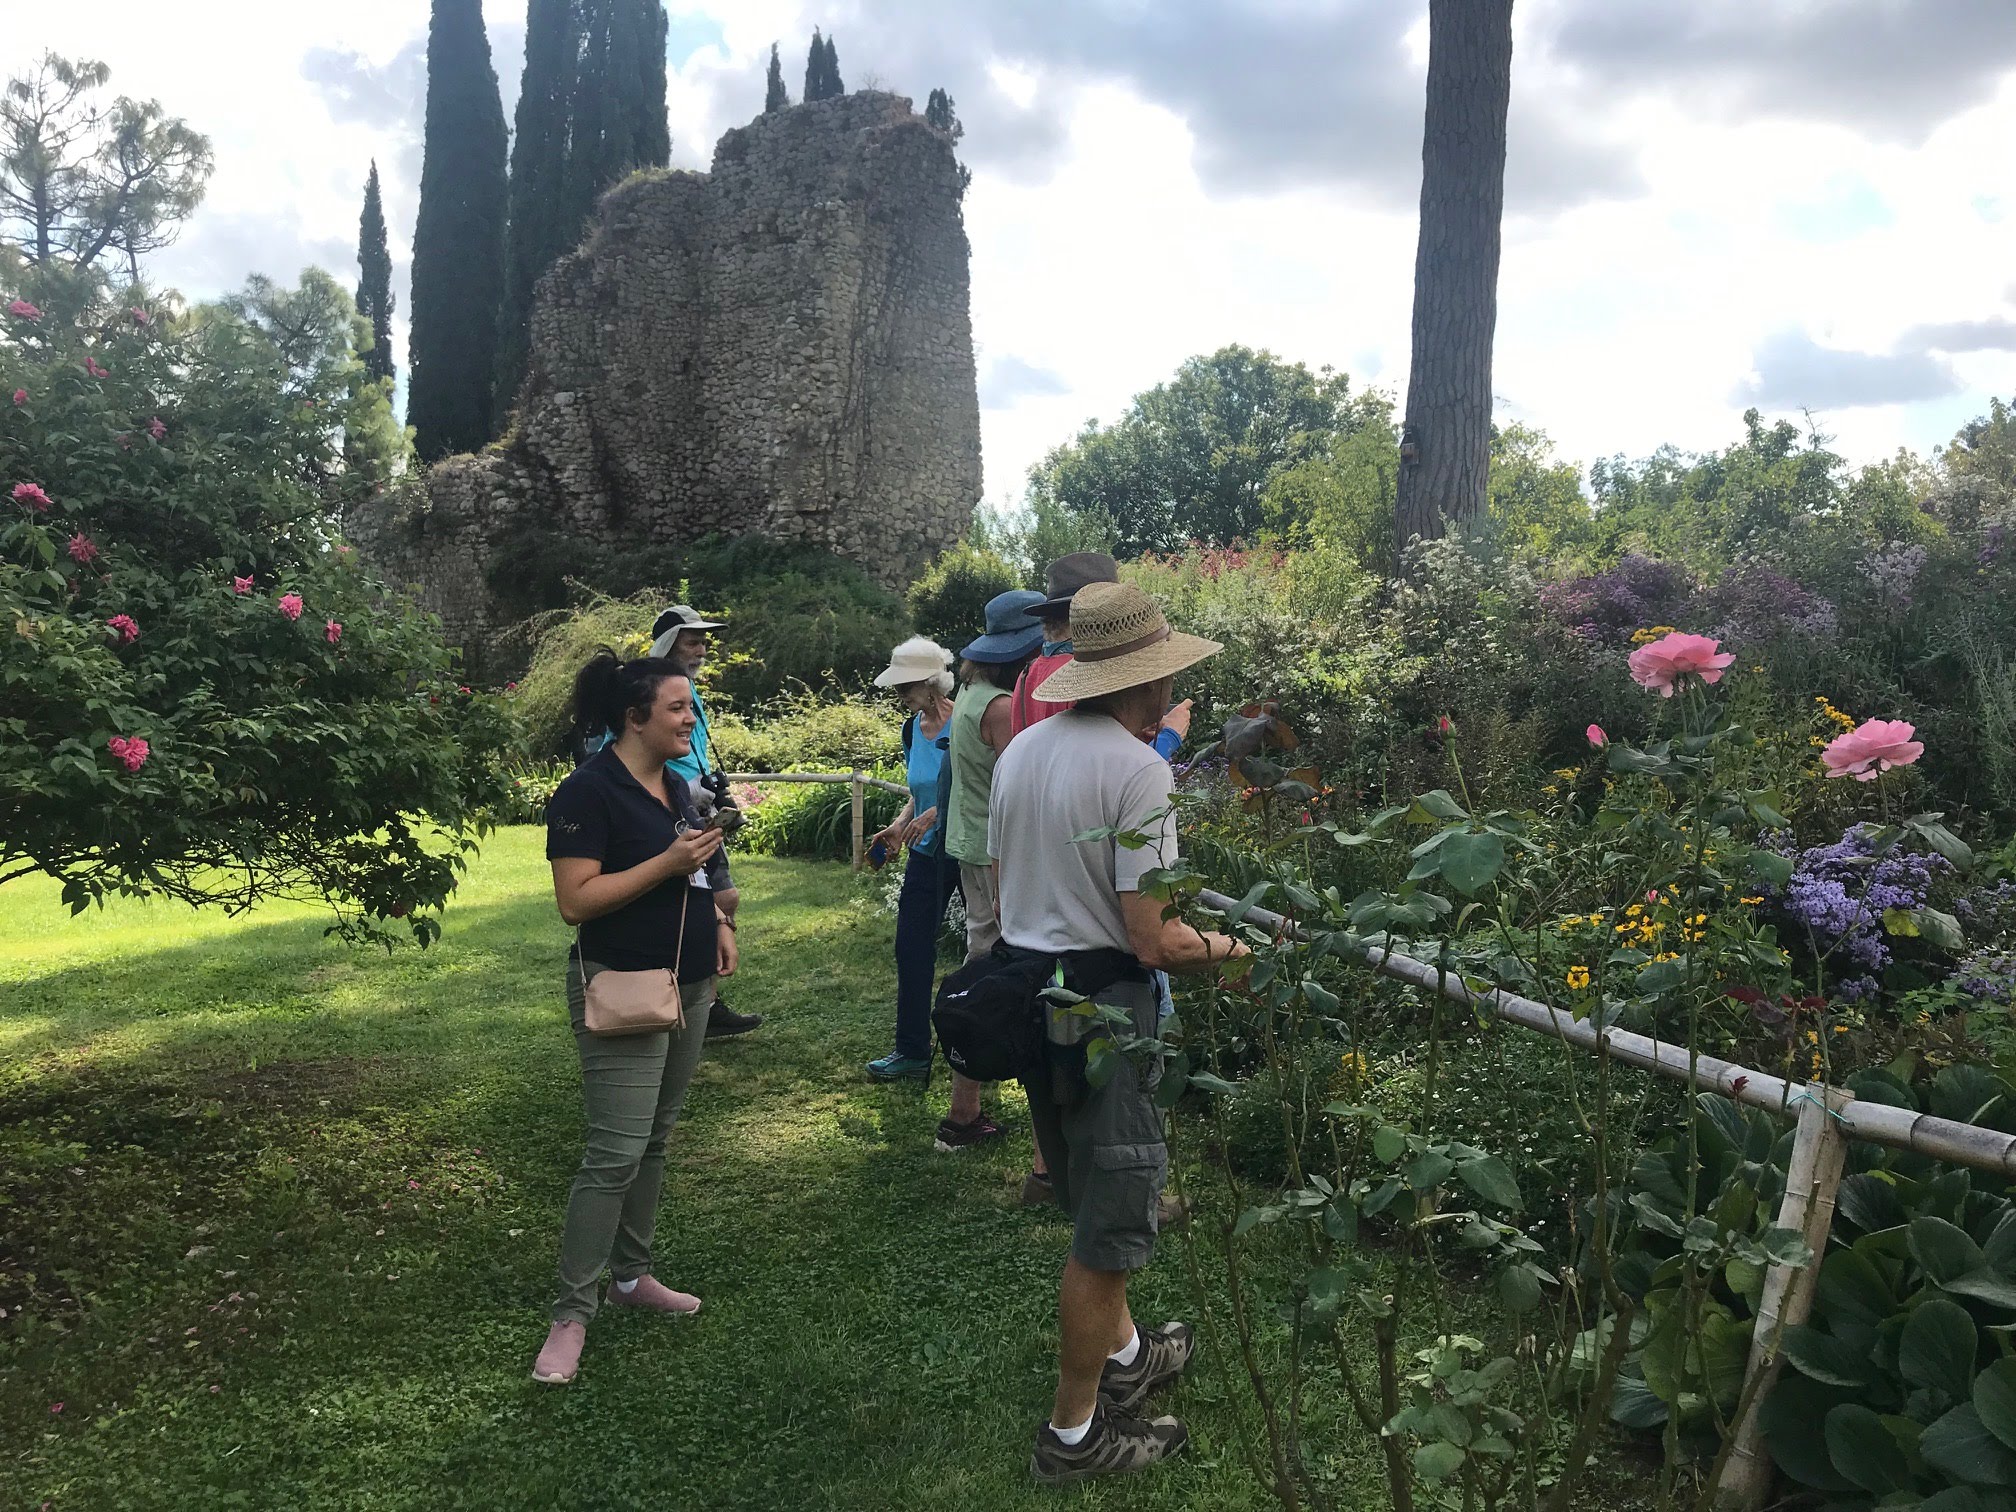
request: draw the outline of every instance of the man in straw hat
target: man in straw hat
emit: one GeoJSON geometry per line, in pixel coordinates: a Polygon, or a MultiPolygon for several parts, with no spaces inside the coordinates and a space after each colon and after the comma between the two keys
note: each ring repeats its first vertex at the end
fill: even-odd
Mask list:
{"type": "MultiPolygon", "coordinates": [[[[1061,957],[1104,949],[1132,957],[1136,967],[1095,999],[1131,1014],[1136,1035],[1154,1034],[1157,1002],[1147,971],[1204,972],[1245,951],[1236,941],[1164,917],[1164,903],[1140,891],[1145,873],[1175,863],[1177,849],[1170,768],[1148,742],[1167,709],[1175,673],[1220,651],[1219,644],[1172,630],[1152,597],[1129,585],[1093,582],[1076,591],[1069,612],[1074,658],[1042,683],[1039,697],[1076,706],[1012,739],[996,767],[989,816],[990,850],[1000,864],[1001,929],[1010,949],[1061,957]],[[1118,844],[1114,832],[1147,837],[1138,849],[1118,844]],[[1110,837],[1079,843],[1074,837],[1097,829],[1110,837]]],[[[1192,1330],[1179,1322],[1138,1330],[1127,1307],[1127,1278],[1152,1255],[1168,1155],[1153,1092],[1159,1073],[1124,1058],[1102,1086],[1071,1070],[1074,1049],[1100,1030],[1083,1016],[1051,1008],[1045,1024],[1052,1064],[1049,1084],[1029,1087],[1032,1122],[1074,1232],[1059,1296],[1059,1379],[1050,1420],[1039,1429],[1031,1467],[1037,1479],[1053,1483],[1141,1468],[1180,1450],[1188,1435],[1174,1416],[1144,1417],[1148,1396],[1180,1375],[1192,1354],[1192,1330]]]]}

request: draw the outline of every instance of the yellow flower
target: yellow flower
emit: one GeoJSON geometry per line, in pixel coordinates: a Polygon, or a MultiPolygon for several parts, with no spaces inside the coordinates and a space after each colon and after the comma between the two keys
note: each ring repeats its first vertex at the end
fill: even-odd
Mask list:
{"type": "Polygon", "coordinates": [[[1562,768],[1554,770],[1553,775],[1564,780],[1574,779],[1578,774],[1578,768],[1562,768]]]}
{"type": "Polygon", "coordinates": [[[1848,1032],[1848,1027],[1844,1025],[1837,1025],[1832,1027],[1835,1034],[1844,1034],[1848,1032]]]}
{"type": "Polygon", "coordinates": [[[1571,990],[1579,991],[1588,988],[1591,979],[1589,970],[1585,966],[1577,965],[1571,967],[1567,972],[1566,983],[1571,990]]]}
{"type": "Polygon", "coordinates": [[[1817,1045],[1819,1041],[1819,1036],[1816,1031],[1808,1030],[1806,1036],[1809,1042],[1817,1045]]]}
{"type": "Polygon", "coordinates": [[[1741,904],[1753,906],[1762,904],[1765,901],[1761,895],[1755,896],[1746,896],[1738,899],[1741,904]]]}

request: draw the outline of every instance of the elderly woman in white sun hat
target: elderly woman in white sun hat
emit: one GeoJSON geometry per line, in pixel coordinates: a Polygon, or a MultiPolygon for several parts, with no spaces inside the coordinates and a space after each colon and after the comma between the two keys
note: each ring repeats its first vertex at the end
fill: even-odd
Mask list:
{"type": "Polygon", "coordinates": [[[894,689],[909,714],[901,730],[909,797],[892,823],[870,839],[872,844],[910,848],[899,900],[895,944],[897,1006],[894,1050],[865,1066],[871,1080],[929,1079],[931,1063],[931,1010],[938,935],[959,876],[958,864],[946,852],[938,794],[949,747],[954,685],[950,650],[923,636],[914,636],[893,649],[888,667],[874,679],[875,686],[894,689]]]}

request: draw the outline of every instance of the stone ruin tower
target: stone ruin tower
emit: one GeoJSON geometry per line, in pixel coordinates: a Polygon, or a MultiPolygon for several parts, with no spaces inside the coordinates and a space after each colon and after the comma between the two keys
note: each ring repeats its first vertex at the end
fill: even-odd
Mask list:
{"type": "Polygon", "coordinates": [[[532,317],[530,367],[508,435],[480,454],[447,458],[430,470],[418,505],[367,508],[350,528],[362,551],[395,583],[410,585],[481,674],[508,675],[496,645],[507,618],[485,577],[493,555],[527,528],[583,534],[610,543],[680,544],[717,532],[813,543],[852,561],[897,590],[966,530],[981,492],[979,421],[960,172],[950,142],[892,94],[862,92],[768,114],[720,138],[711,171],[642,174],[608,192],[582,245],[541,279],[532,317]]]}

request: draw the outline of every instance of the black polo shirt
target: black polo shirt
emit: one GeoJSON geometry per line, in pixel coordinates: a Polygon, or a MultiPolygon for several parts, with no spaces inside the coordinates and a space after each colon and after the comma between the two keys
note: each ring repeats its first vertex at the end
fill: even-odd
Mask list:
{"type": "MultiPolygon", "coordinates": [[[[561,782],[547,806],[547,859],[588,858],[601,861],[604,874],[622,873],[659,855],[678,838],[678,818],[696,827],[700,822],[685,781],[669,769],[664,776],[673,801],[672,810],[638,783],[611,748],[605,748],[561,782]]],[[[580,948],[585,959],[621,971],[678,967],[678,981],[688,985],[716,974],[717,922],[713,886],[694,887],[687,878],[674,876],[617,910],[581,925],[580,948]],[[680,953],[678,931],[683,918],[686,939],[680,953]]],[[[706,867],[707,881],[718,888],[726,868],[719,850],[706,867]]]]}

